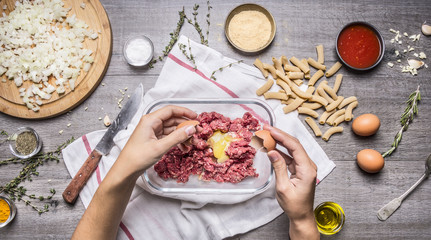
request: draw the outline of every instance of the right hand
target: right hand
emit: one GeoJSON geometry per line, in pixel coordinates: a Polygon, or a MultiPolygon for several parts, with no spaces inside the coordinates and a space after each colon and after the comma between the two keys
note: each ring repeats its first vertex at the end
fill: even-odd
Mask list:
{"type": "MultiPolygon", "coordinates": [[[[317,173],[317,167],[307,154],[299,140],[277,128],[265,125],[264,129],[268,130],[276,141],[287,149],[291,157],[277,150],[268,151],[268,156],[272,163],[274,169],[276,180],[276,197],[279,204],[288,216],[292,225],[300,222],[302,226],[309,225],[308,233],[314,236],[319,236],[315,222],[313,209],[314,197],[317,173]],[[289,178],[287,170],[291,173],[289,178]]],[[[291,237],[294,238],[292,231],[293,230],[291,226],[291,237]]]]}

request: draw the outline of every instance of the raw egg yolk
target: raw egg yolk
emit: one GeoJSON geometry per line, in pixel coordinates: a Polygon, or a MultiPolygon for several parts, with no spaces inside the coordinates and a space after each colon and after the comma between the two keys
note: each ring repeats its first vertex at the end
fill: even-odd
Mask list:
{"type": "Polygon", "coordinates": [[[230,158],[226,155],[226,151],[228,148],[231,142],[237,140],[237,139],[228,133],[222,133],[221,131],[217,131],[213,133],[213,135],[208,139],[207,143],[209,144],[213,151],[213,153],[218,163],[222,163],[226,161],[226,160],[230,158]]]}

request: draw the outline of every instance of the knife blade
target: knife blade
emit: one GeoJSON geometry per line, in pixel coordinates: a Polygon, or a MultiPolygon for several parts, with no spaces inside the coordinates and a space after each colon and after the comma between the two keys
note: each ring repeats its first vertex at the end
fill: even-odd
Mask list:
{"type": "Polygon", "coordinates": [[[141,83],[126,104],[122,109],[115,120],[111,124],[104,135],[74,177],[62,194],[63,198],[67,203],[74,204],[80,192],[85,185],[92,174],[97,167],[100,160],[103,155],[107,155],[115,144],[113,140],[116,134],[127,127],[138,109],[143,97],[143,87],[141,83]]]}

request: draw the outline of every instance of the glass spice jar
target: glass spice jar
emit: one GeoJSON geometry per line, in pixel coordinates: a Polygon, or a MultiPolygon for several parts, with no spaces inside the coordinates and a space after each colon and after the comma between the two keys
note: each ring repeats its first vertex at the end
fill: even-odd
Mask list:
{"type": "Polygon", "coordinates": [[[42,146],[42,142],[39,136],[35,130],[31,128],[27,127],[20,127],[9,139],[9,147],[13,155],[20,158],[29,158],[35,155],[40,151],[42,146]]]}
{"type": "Polygon", "coordinates": [[[0,195],[0,228],[4,227],[10,223],[14,218],[16,214],[17,210],[14,203],[9,199],[5,197],[0,195]]]}

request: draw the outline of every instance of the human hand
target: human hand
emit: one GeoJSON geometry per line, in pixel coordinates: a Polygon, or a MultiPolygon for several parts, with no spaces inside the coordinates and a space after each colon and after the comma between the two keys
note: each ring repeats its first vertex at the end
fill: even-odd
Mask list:
{"type": "Polygon", "coordinates": [[[297,139],[286,133],[276,128],[266,125],[265,124],[264,129],[268,130],[276,141],[287,149],[291,157],[277,150],[273,150],[267,153],[272,163],[274,169],[276,180],[276,197],[278,202],[290,219],[290,235],[292,239],[311,239],[319,236],[314,218],[313,208],[317,171],[317,167],[309,157],[301,144],[297,139]],[[307,238],[304,238],[304,231],[300,231],[306,229],[307,238]],[[291,174],[289,178],[287,169],[291,174]],[[307,226],[312,227],[307,229],[307,226]]]}
{"type": "Polygon", "coordinates": [[[195,119],[198,115],[191,110],[186,108],[175,106],[168,106],[143,116],[137,126],[120,155],[119,160],[124,160],[128,167],[126,167],[134,172],[132,174],[140,175],[148,168],[161,158],[160,157],[168,151],[172,147],[188,139],[196,130],[194,126],[186,126],[176,130],[176,126],[180,123],[190,119],[195,119]]]}

